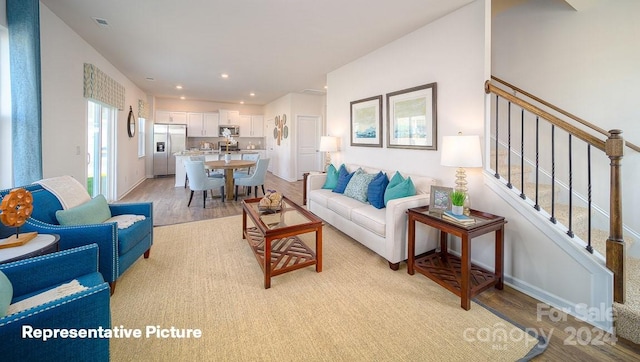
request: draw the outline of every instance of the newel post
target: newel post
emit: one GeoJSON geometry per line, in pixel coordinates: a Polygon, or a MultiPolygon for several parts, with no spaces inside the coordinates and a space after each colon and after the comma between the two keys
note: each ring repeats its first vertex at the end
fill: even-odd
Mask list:
{"type": "Polygon", "coordinates": [[[624,262],[625,264],[625,245],[623,237],[622,202],[621,171],[621,162],[623,155],[624,145],[624,141],[621,136],[622,130],[609,130],[609,137],[606,142],[605,147],[606,154],[610,159],[610,228],[609,237],[606,243],[606,266],[614,273],[614,289],[613,293],[615,302],[621,303],[625,303],[626,280],[624,262]]]}

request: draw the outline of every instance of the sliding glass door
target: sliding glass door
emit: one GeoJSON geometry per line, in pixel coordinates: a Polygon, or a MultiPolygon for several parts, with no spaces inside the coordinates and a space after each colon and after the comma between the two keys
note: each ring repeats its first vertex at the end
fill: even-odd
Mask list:
{"type": "Polygon", "coordinates": [[[87,150],[88,150],[87,189],[92,197],[100,194],[104,195],[108,201],[115,200],[114,189],[115,170],[114,172],[115,136],[115,124],[114,122],[116,109],[93,101],[88,101],[88,139],[87,150]]]}

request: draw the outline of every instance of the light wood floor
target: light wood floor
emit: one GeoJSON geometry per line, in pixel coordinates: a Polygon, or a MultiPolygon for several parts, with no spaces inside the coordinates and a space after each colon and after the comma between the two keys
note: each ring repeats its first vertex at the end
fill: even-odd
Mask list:
{"type": "MultiPolygon", "coordinates": [[[[477,297],[477,301],[492,308],[521,326],[532,329],[540,335],[551,336],[547,350],[534,361],[640,361],[640,346],[624,340],[619,340],[614,343],[601,343],[605,337],[600,330],[555,310],[550,309],[536,300],[506,285],[503,291],[489,290],[477,297]],[[539,308],[544,313],[538,313],[539,308]]],[[[154,222],[156,226],[174,224],[241,214],[241,195],[237,201],[223,202],[218,194],[211,199],[210,195],[203,209],[202,193],[197,191],[189,208],[187,204],[190,192],[188,188],[174,187],[174,177],[164,178],[148,179],[123,198],[120,202],[150,201],[154,203],[154,222]]],[[[276,189],[295,202],[302,204],[302,181],[288,182],[268,173],[264,189],[276,189]]]]}

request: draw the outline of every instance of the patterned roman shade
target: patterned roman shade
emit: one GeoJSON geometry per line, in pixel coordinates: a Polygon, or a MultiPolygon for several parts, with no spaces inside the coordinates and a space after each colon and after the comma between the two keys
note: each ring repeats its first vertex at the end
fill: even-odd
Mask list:
{"type": "Polygon", "coordinates": [[[138,102],[138,117],[141,118],[148,119],[148,103],[143,100],[139,99],[138,102]]]}
{"type": "Polygon", "coordinates": [[[92,64],[84,63],[84,97],[93,99],[100,102],[116,107],[120,110],[124,110],[125,106],[125,87],[114,80],[99,69],[99,68],[92,64]]]}

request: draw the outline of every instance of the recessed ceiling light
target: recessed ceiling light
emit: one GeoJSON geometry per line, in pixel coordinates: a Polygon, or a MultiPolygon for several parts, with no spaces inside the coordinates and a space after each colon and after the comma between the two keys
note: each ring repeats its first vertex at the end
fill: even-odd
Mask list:
{"type": "Polygon", "coordinates": [[[223,73],[219,76],[224,79],[230,78],[229,77],[229,75],[227,73],[223,73]]]}
{"type": "Polygon", "coordinates": [[[244,101],[240,101],[240,104],[244,104],[245,102],[244,101]]]}
{"type": "Polygon", "coordinates": [[[256,96],[255,95],[255,93],[251,92],[250,95],[252,97],[256,96]]]}
{"type": "Polygon", "coordinates": [[[179,85],[176,85],[176,89],[183,89],[183,86],[179,85]]]}
{"type": "Polygon", "coordinates": [[[185,96],[181,96],[180,98],[181,100],[185,100],[187,98],[185,96]]]}

